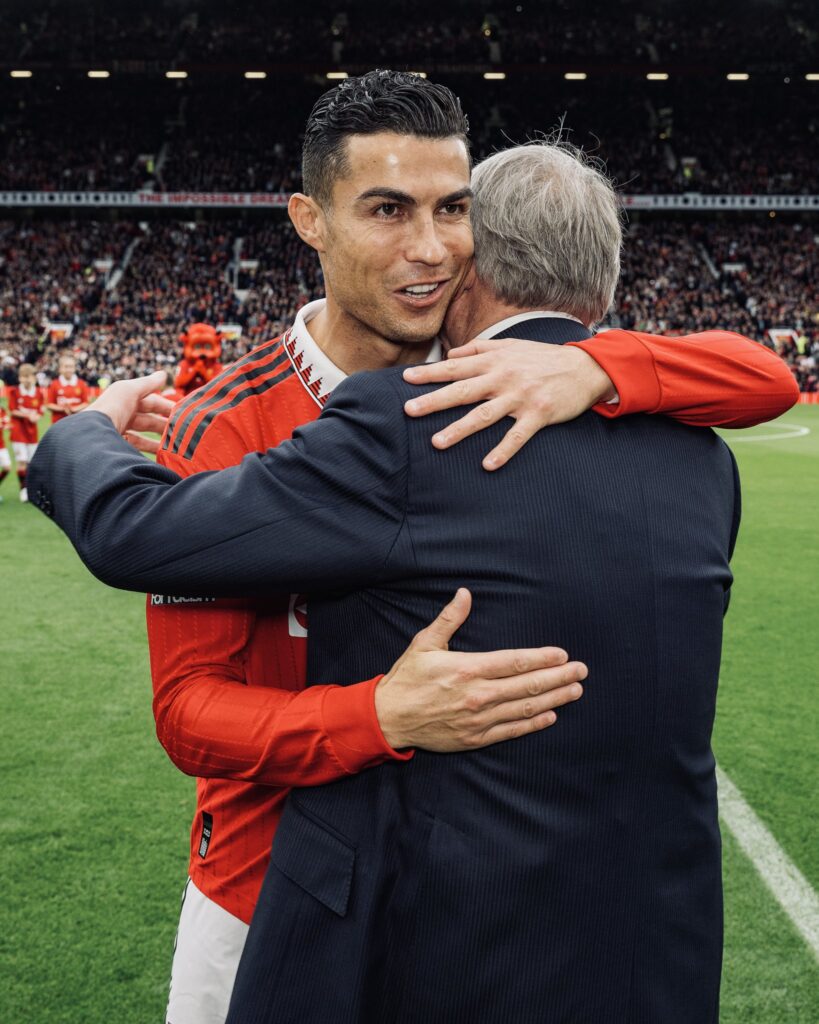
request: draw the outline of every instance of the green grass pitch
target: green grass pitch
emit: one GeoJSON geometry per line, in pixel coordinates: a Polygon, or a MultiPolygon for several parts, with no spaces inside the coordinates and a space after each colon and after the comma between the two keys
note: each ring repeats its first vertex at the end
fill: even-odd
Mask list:
{"type": "MultiPolygon", "coordinates": [[[[34,508],[19,504],[13,475],[0,487],[0,563],[3,569],[2,634],[0,840],[3,892],[0,915],[0,1020],[9,1024],[145,1024],[162,1020],[176,919],[186,868],[187,835],[193,806],[193,784],[172,766],[154,738],[142,598],[105,589],[83,569],[64,537],[34,508]]],[[[796,407],[773,428],[761,427],[734,437],[781,433],[790,423],[810,427],[807,437],[735,444],[745,493],[743,523],[734,563],[736,581],[728,617],[715,746],[722,765],[811,884],[819,882],[819,848],[810,824],[816,780],[815,694],[819,653],[815,616],[819,601],[819,407],[796,407]]],[[[732,838],[725,833],[726,942],[722,1024],[808,1024],[818,1019],[819,978],[814,959],[732,838]]]]}

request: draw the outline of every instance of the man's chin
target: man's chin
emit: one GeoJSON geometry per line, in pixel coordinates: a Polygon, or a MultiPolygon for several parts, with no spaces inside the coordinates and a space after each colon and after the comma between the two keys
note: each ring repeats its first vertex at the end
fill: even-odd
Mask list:
{"type": "Polygon", "coordinates": [[[435,320],[416,325],[398,324],[391,324],[384,333],[385,340],[392,344],[399,346],[415,346],[420,347],[428,345],[436,339],[439,333],[441,325],[441,319],[437,318],[435,320]]]}

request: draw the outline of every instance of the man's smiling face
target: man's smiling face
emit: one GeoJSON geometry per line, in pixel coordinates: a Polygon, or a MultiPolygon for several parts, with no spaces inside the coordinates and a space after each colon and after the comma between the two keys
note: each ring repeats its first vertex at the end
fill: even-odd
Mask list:
{"type": "Polygon", "coordinates": [[[345,171],[334,181],[331,204],[324,212],[324,245],[320,248],[328,297],[340,310],[382,338],[401,345],[426,344],[439,333],[446,309],[464,274],[473,250],[469,213],[471,199],[469,158],[462,138],[431,139],[380,131],[375,134],[350,136],[346,142],[345,171]]]}

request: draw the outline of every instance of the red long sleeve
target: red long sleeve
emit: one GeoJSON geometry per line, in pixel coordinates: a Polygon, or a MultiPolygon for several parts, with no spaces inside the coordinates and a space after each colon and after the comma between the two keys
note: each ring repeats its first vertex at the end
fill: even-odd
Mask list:
{"type": "Polygon", "coordinates": [[[348,687],[316,686],[303,690],[284,689],[271,679],[245,681],[248,668],[246,649],[258,621],[255,609],[219,601],[206,604],[152,605],[149,597],[147,613],[157,735],[172,760],[183,772],[203,778],[228,778],[272,786],[317,785],[391,759],[408,757],[393,751],[383,738],[374,710],[374,689],[380,677],[348,687]]]}
{"type": "Polygon", "coordinates": [[[611,418],[637,412],[665,414],[690,425],[731,427],[747,427],[776,418],[798,402],[798,387],[786,364],[774,353],[760,344],[732,332],[714,331],[672,338],[660,337],[633,331],[609,330],[587,341],[569,343],[584,349],[606,370],[619,394],[619,403],[594,405],[596,413],[611,418]]]}
{"type": "MultiPolygon", "coordinates": [[[[268,606],[233,600],[177,604],[161,597],[148,598],[147,617],[157,737],[180,770],[202,778],[226,778],[276,787],[324,783],[389,760],[406,760],[412,753],[397,753],[386,743],[375,713],[374,688],[381,676],[348,687],[320,686],[306,688],[306,631],[292,628],[287,595],[273,598],[268,606]]],[[[183,476],[207,469],[219,469],[238,461],[252,443],[245,437],[240,448],[228,418],[214,423],[190,460],[163,448],[159,460],[183,476]]],[[[277,443],[276,437],[255,438],[256,442],[277,443]]]]}

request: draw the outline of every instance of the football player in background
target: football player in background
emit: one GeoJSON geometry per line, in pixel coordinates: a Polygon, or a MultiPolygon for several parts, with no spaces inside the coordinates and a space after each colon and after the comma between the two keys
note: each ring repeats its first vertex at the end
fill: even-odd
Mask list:
{"type": "MultiPolygon", "coordinates": [[[[435,702],[436,678],[443,693],[445,644],[469,612],[468,597],[460,593],[446,613],[387,675],[346,687],[306,686],[306,623],[301,595],[272,597],[265,604],[232,600],[180,601],[165,595],[149,596],[147,612],[157,734],[179,769],[197,777],[197,807],[191,833],[189,875],[174,955],[167,1021],[174,1024],[223,1022],[247,928],[269,858],[272,837],[289,787],[318,784],[410,755],[400,746],[452,751],[507,738],[515,731],[515,701],[480,709],[481,730],[454,720],[452,708],[435,702]]],[[[441,357],[434,338],[472,255],[465,118],[450,91],[411,75],[376,72],[344,83],[320,99],[309,119],[304,154],[304,194],[292,197],[289,212],[299,235],[320,254],[328,297],[306,305],[283,337],[260,345],[174,409],[157,460],[182,476],[228,467],[291,436],[297,427],[317,417],[332,390],[349,372],[441,357]]],[[[519,349],[505,362],[513,371],[504,393],[520,391],[519,364],[542,391],[563,373],[576,415],[617,390],[621,411],[671,411],[694,416],[683,397],[698,391],[699,374],[718,381],[742,357],[752,364],[757,346],[729,335],[725,351],[684,338],[674,343],[673,372],[660,339],[614,331],[572,348],[531,344],[531,361],[521,361],[519,349]]],[[[569,663],[555,691],[541,693],[525,717],[527,728],[549,726],[559,702],[572,698],[583,672],[569,663]]],[[[718,396],[701,387],[698,412],[716,422],[729,406],[739,420],[752,386],[725,382],[718,396]]],[[[512,697],[516,680],[502,681],[512,697]]]]}
{"type": "MultiPolygon", "coordinates": [[[[0,486],[10,472],[11,468],[11,463],[10,454],[6,446],[5,437],[5,431],[10,427],[10,421],[6,408],[0,407],[0,486]]],[[[0,502],[4,501],[2,495],[0,495],[0,502]]]]}
{"type": "Polygon", "coordinates": [[[26,484],[27,469],[36,449],[38,440],[38,423],[44,412],[44,400],[42,392],[37,386],[34,366],[28,363],[20,364],[18,372],[19,384],[9,388],[9,413],[11,420],[11,438],[20,489],[20,501],[24,502],[28,500],[26,484]]]}
{"type": "Polygon", "coordinates": [[[76,375],[76,361],[73,355],[66,353],[59,358],[59,373],[57,378],[51,382],[47,390],[46,407],[51,413],[52,425],[68,415],[81,411],[87,407],[89,402],[89,392],[87,384],[76,375]]]}

